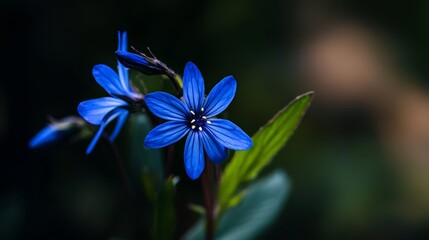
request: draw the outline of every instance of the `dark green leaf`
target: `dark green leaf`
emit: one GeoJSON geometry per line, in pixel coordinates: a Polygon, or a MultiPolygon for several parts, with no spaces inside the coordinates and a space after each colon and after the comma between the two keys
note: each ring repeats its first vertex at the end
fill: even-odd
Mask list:
{"type": "MultiPolygon", "coordinates": [[[[287,176],[284,172],[279,170],[266,177],[255,182],[248,187],[245,193],[244,199],[240,204],[224,213],[220,218],[217,228],[215,239],[220,240],[251,239],[256,239],[276,218],[280,212],[287,197],[290,189],[290,185],[287,176]]],[[[202,219],[186,234],[185,239],[190,240],[195,240],[204,239],[205,235],[204,228],[206,220],[202,219]]]]}

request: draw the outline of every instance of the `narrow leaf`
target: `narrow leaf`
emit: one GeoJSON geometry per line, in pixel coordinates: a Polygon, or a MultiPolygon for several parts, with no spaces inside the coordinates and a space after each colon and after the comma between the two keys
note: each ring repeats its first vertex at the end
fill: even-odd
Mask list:
{"type": "Polygon", "coordinates": [[[223,211],[237,203],[237,191],[243,183],[247,182],[255,178],[259,173],[282,148],[293,134],[300,123],[302,118],[310,104],[313,96],[313,92],[309,92],[298,97],[281,110],[264,126],[252,137],[253,147],[246,151],[237,151],[230,162],[226,167],[225,171],[220,184],[219,196],[220,208],[223,211]]]}

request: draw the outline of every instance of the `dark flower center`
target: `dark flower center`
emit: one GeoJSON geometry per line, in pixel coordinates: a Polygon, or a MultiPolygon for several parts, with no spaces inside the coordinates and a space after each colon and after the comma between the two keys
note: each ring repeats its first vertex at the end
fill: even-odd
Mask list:
{"type": "Polygon", "coordinates": [[[204,114],[204,108],[201,108],[201,110],[196,112],[195,112],[191,110],[190,113],[191,113],[189,116],[189,126],[192,130],[197,131],[201,131],[205,128],[207,124],[211,124],[211,122],[204,114]]]}

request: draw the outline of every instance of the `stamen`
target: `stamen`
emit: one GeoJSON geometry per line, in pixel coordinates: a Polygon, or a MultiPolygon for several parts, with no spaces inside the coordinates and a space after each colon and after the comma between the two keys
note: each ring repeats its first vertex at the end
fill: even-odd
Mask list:
{"type": "Polygon", "coordinates": [[[204,110],[204,108],[201,108],[201,112],[205,111],[204,110]]]}
{"type": "Polygon", "coordinates": [[[195,115],[195,112],[191,110],[192,111],[190,111],[192,115],[195,115]]]}
{"type": "Polygon", "coordinates": [[[205,121],[209,124],[213,123],[210,121],[209,121],[205,121]]]}
{"type": "Polygon", "coordinates": [[[207,117],[206,116],[202,116],[202,119],[207,119],[207,117]]]}
{"type": "Polygon", "coordinates": [[[197,120],[193,119],[192,118],[191,123],[193,123],[197,120]]]}
{"type": "Polygon", "coordinates": [[[194,129],[197,127],[194,125],[192,125],[191,128],[194,129]]]}
{"type": "Polygon", "coordinates": [[[199,127],[199,131],[202,131],[203,130],[202,127],[199,127]]]}

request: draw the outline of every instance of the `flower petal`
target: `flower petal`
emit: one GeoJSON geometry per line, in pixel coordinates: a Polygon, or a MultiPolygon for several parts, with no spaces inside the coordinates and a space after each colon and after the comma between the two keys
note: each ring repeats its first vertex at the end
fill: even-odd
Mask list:
{"type": "Polygon", "coordinates": [[[30,148],[36,148],[43,147],[56,142],[58,140],[60,140],[62,135],[61,132],[55,125],[50,124],[41,130],[30,140],[29,145],[30,148]]]}
{"type": "Polygon", "coordinates": [[[99,64],[95,66],[94,67],[92,72],[94,77],[98,84],[104,88],[110,95],[127,95],[127,90],[123,88],[121,82],[117,73],[109,67],[103,64],[99,64]]]}
{"type": "Polygon", "coordinates": [[[198,68],[192,62],[188,62],[185,67],[183,78],[183,92],[184,100],[190,109],[194,111],[199,111],[201,108],[204,100],[204,96],[205,89],[204,84],[204,80],[198,68]]]}
{"type": "MultiPolygon", "coordinates": [[[[123,89],[127,91],[125,92],[133,92],[130,86],[130,84],[128,76],[128,69],[126,68],[118,61],[118,67],[117,65],[118,73],[119,77],[122,88],[123,89]]],[[[118,31],[118,51],[127,51],[127,34],[126,32],[120,33],[122,32],[118,31]]]]}
{"type": "Polygon", "coordinates": [[[123,109],[117,109],[110,112],[102,119],[100,126],[92,140],[86,151],[86,154],[90,154],[91,153],[102,134],[104,130],[108,123],[109,123],[124,112],[125,111],[127,111],[123,109]]]}
{"type": "Polygon", "coordinates": [[[207,124],[205,129],[220,143],[224,146],[230,149],[237,150],[244,150],[249,149],[252,145],[252,141],[250,137],[237,126],[233,123],[227,120],[221,119],[210,119],[211,124],[207,124]]]}
{"type": "Polygon", "coordinates": [[[184,103],[177,98],[168,93],[162,92],[155,92],[145,95],[145,99],[147,106],[152,113],[161,118],[167,120],[186,121],[189,113],[184,103]]]}
{"type": "Polygon", "coordinates": [[[97,132],[94,136],[86,150],[86,154],[89,155],[91,153],[95,146],[102,134],[106,125],[107,124],[102,123],[97,131],[97,132]]]}
{"type": "Polygon", "coordinates": [[[122,32],[122,35],[120,31],[118,31],[118,51],[127,51],[127,32],[122,32]]]}
{"type": "Polygon", "coordinates": [[[228,76],[218,83],[210,92],[204,104],[205,112],[205,116],[210,117],[215,116],[225,110],[233,99],[236,91],[237,85],[236,81],[233,76],[228,76]]]}
{"type": "Polygon", "coordinates": [[[128,103],[120,99],[109,97],[105,97],[101,98],[93,99],[81,102],[78,107],[78,112],[84,119],[90,123],[95,125],[99,125],[104,117],[111,111],[119,107],[128,105],[128,103]]]}
{"type": "Polygon", "coordinates": [[[116,124],[115,128],[109,138],[110,141],[113,141],[117,136],[122,128],[128,117],[129,113],[127,110],[123,109],[117,109],[121,111],[116,124]]]}
{"type": "Polygon", "coordinates": [[[219,163],[223,161],[227,158],[228,154],[228,149],[222,145],[207,132],[202,130],[201,134],[205,151],[210,160],[215,163],[219,163]]]}
{"type": "Polygon", "coordinates": [[[188,126],[183,122],[174,121],[170,121],[157,126],[151,130],[147,135],[144,141],[144,145],[149,148],[161,148],[172,144],[180,140],[183,136],[187,134],[189,130],[188,126]]]}
{"type": "Polygon", "coordinates": [[[201,136],[199,132],[195,131],[191,131],[187,138],[185,145],[184,153],[184,157],[185,169],[188,176],[193,180],[197,179],[201,174],[204,168],[204,157],[203,146],[201,136]]]}

